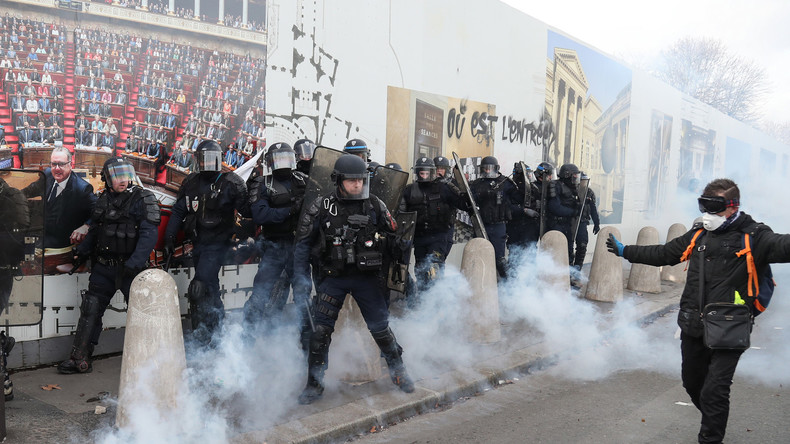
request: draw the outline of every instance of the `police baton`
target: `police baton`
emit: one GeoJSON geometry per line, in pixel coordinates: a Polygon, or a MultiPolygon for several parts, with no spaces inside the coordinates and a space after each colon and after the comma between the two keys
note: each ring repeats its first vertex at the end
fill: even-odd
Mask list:
{"type": "Polygon", "coordinates": [[[78,255],[76,261],[75,259],[74,264],[72,268],[68,273],[69,275],[73,275],[86,261],[86,260],[85,256],[78,255]]]}

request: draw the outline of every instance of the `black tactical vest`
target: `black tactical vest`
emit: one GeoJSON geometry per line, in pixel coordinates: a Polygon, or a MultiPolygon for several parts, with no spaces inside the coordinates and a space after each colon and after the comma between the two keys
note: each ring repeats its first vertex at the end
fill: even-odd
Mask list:
{"type": "Polygon", "coordinates": [[[450,204],[442,199],[441,188],[444,184],[434,182],[424,184],[416,183],[410,185],[409,194],[406,201],[406,211],[417,211],[416,231],[424,232],[446,231],[451,225],[454,216],[454,212],[450,204]]]}
{"type": "Polygon", "coordinates": [[[381,216],[368,199],[361,201],[342,201],[333,196],[323,198],[318,216],[321,233],[321,249],[319,253],[321,265],[321,273],[326,276],[335,277],[345,274],[357,272],[376,272],[381,269],[383,261],[384,237],[378,235],[377,221],[381,216]],[[358,223],[359,218],[368,219],[365,223],[358,223]]]}
{"type": "Polygon", "coordinates": [[[97,200],[93,215],[93,220],[98,231],[98,238],[95,252],[98,256],[108,259],[127,259],[134,252],[138,239],[138,221],[130,213],[132,205],[138,200],[141,189],[136,187],[132,191],[121,193],[112,193],[108,191],[103,192],[97,200]]]}
{"type": "Polygon", "coordinates": [[[485,224],[491,224],[505,222],[511,220],[511,212],[505,192],[504,182],[509,179],[501,175],[495,179],[479,179],[474,181],[471,185],[473,194],[476,196],[477,204],[480,208],[481,217],[485,224]]]}

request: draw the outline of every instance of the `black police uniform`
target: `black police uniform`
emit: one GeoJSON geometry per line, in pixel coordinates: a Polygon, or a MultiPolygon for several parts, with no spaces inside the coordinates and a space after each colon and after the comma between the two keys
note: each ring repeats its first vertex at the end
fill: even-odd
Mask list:
{"type": "Polygon", "coordinates": [[[313,316],[315,327],[310,339],[308,359],[308,383],[298,402],[305,404],[310,403],[321,396],[323,374],[328,365],[328,351],[334,326],[347,294],[350,293],[357,303],[368,328],[384,356],[394,383],[407,392],[413,391],[413,384],[406,374],[401,355],[401,350],[388,324],[388,307],[381,283],[383,256],[386,249],[385,240],[396,232],[397,224],[382,201],[373,195],[361,200],[346,200],[339,198],[336,191],[329,195],[320,197],[310,204],[299,224],[294,252],[294,266],[298,284],[293,294],[305,299],[310,290],[310,262],[311,250],[317,254],[316,262],[319,266],[320,279],[313,305],[313,316]]]}
{"type": "Polygon", "coordinates": [[[192,173],[183,181],[166,230],[166,238],[172,242],[181,228],[194,245],[192,256],[195,270],[195,274],[189,286],[187,295],[190,302],[191,321],[193,330],[193,339],[199,345],[208,345],[215,332],[219,329],[224,316],[224,307],[221,299],[218,274],[231,243],[231,239],[235,232],[235,210],[243,214],[247,205],[247,191],[244,181],[234,173],[206,172],[192,173]]]}
{"type": "Polygon", "coordinates": [[[592,189],[588,188],[587,195],[582,211],[578,230],[575,241],[575,252],[572,265],[579,270],[583,265],[589,240],[588,227],[591,218],[594,225],[593,234],[597,234],[600,229],[600,222],[599,215],[597,211],[596,201],[596,197],[592,189]]]}
{"type": "Polygon", "coordinates": [[[443,181],[440,177],[428,182],[414,182],[405,188],[400,205],[400,211],[417,212],[417,218],[415,227],[414,240],[415,269],[418,273],[420,290],[424,290],[426,285],[431,279],[431,274],[439,272],[444,265],[452,244],[453,231],[456,209],[465,211],[469,209],[466,199],[462,197],[459,189],[450,182],[443,181]]]}
{"type": "Polygon", "coordinates": [[[514,204],[512,196],[516,191],[515,183],[507,177],[500,174],[495,178],[478,178],[469,185],[474,199],[480,210],[480,214],[484,224],[488,239],[494,246],[497,271],[500,277],[507,277],[507,260],[505,256],[507,236],[507,224],[512,218],[512,213],[519,210],[518,206],[514,204]]]}
{"type": "Polygon", "coordinates": [[[524,248],[537,242],[539,238],[540,222],[539,202],[541,189],[532,183],[525,184],[523,180],[514,180],[516,188],[509,196],[513,205],[519,209],[513,209],[512,218],[507,224],[507,245],[509,249],[518,248],[524,248]]]}
{"type": "Polygon", "coordinates": [[[547,223],[548,230],[556,230],[562,232],[568,241],[568,250],[569,264],[572,265],[574,260],[573,251],[573,221],[576,216],[580,214],[581,207],[581,203],[575,186],[570,186],[561,179],[557,179],[549,184],[549,195],[547,205],[548,212],[547,223]]]}
{"type": "Polygon", "coordinates": [[[76,248],[77,257],[92,257],[92,266],[88,287],[83,297],[70,359],[60,364],[57,369],[62,373],[90,372],[92,368],[90,359],[102,329],[102,317],[114,294],[120,289],[128,303],[130,285],[135,276],[145,268],[150,254],[157,242],[160,211],[157,199],[151,191],[133,185],[122,193],[116,193],[109,185],[97,199],[92,216],[93,223],[84,240],[76,248]]]}
{"type": "MultiPolygon", "coordinates": [[[[286,282],[293,284],[293,252],[295,233],[307,182],[307,175],[298,171],[287,171],[287,175],[262,176],[255,179],[250,186],[250,210],[253,222],[261,227],[261,236],[259,240],[261,255],[259,266],[253,282],[253,291],[244,306],[244,321],[250,327],[282,310],[288,296],[288,287],[275,289],[275,284],[281,280],[281,275],[285,272],[286,282]]],[[[297,301],[298,307],[305,307],[305,301],[297,301]]],[[[247,333],[251,328],[244,328],[247,333]]]]}

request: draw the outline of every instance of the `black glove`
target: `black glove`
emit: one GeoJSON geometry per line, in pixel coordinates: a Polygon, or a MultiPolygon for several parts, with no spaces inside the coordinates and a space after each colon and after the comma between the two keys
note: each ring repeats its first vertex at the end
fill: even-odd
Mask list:
{"type": "Polygon", "coordinates": [[[123,272],[124,278],[133,278],[137,276],[141,271],[145,270],[145,267],[132,267],[124,266],[124,268],[123,272]]]}
{"type": "Polygon", "coordinates": [[[606,242],[607,248],[610,252],[618,256],[622,257],[623,255],[624,245],[615,238],[613,234],[610,233],[608,238],[606,242]]]}
{"type": "Polygon", "coordinates": [[[164,254],[165,258],[172,256],[174,254],[175,248],[174,243],[175,245],[175,240],[176,239],[171,236],[167,237],[166,236],[165,243],[163,249],[164,254]]]}
{"type": "Polygon", "coordinates": [[[593,234],[595,235],[599,233],[600,229],[600,225],[596,224],[595,224],[593,228],[593,234]]]}
{"type": "Polygon", "coordinates": [[[74,250],[74,254],[72,263],[77,267],[87,262],[90,256],[90,254],[81,252],[76,250],[74,250]]]}

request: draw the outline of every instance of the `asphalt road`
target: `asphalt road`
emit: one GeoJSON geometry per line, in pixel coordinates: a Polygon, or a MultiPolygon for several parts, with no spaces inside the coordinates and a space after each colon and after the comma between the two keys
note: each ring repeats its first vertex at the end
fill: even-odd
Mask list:
{"type": "MultiPolygon", "coordinates": [[[[355,443],[429,443],[434,444],[468,442],[492,444],[507,443],[695,443],[700,419],[699,412],[691,403],[680,382],[679,341],[674,339],[676,311],[642,329],[644,346],[653,352],[636,353],[638,360],[613,359],[633,352],[634,344],[614,339],[598,348],[593,355],[580,356],[539,373],[520,376],[477,396],[463,399],[438,410],[354,439],[355,443]],[[596,361],[595,354],[617,363],[607,368],[596,361]]],[[[787,443],[790,417],[790,364],[779,362],[788,349],[787,330],[775,324],[787,323],[782,315],[761,322],[753,337],[753,346],[759,347],[747,352],[741,362],[732,391],[730,419],[725,443],[787,443]]]]}

